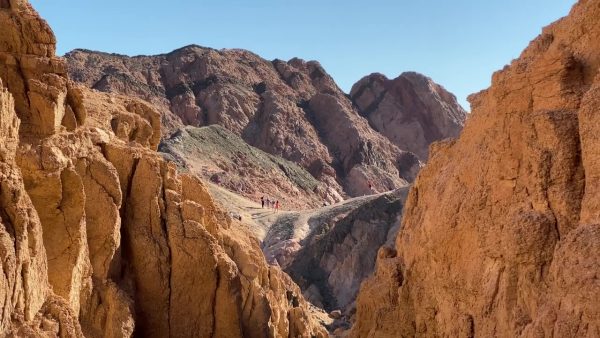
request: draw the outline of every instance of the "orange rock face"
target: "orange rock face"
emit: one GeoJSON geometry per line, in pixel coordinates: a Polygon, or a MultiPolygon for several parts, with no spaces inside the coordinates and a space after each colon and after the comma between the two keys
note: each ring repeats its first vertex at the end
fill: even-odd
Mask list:
{"type": "Polygon", "coordinates": [[[2,0],[0,5],[0,187],[0,262],[3,272],[0,276],[0,336],[127,337],[134,335],[153,337],[323,337],[327,334],[311,313],[297,286],[277,268],[267,265],[257,242],[240,229],[212,200],[202,182],[194,177],[180,174],[155,152],[161,135],[160,114],[150,105],[137,99],[94,92],[74,86],[66,76],[64,60],[54,56],[54,37],[50,29],[26,1],[2,0]]]}
{"type": "Polygon", "coordinates": [[[358,300],[357,319],[352,332],[355,337],[411,337],[415,336],[492,337],[600,337],[600,203],[599,186],[600,76],[600,0],[582,0],[573,9],[569,16],[545,28],[517,60],[493,76],[492,87],[470,98],[473,112],[458,141],[438,143],[431,148],[432,155],[428,165],[421,173],[410,193],[401,230],[396,241],[396,249],[382,249],[379,254],[376,275],[363,284],[358,300]]]}

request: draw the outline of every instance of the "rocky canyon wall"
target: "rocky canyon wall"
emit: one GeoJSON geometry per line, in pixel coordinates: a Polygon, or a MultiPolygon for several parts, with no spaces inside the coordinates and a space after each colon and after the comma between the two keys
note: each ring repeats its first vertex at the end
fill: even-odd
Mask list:
{"type": "Polygon", "coordinates": [[[386,248],[379,251],[375,276],[363,284],[357,302],[357,319],[352,331],[354,337],[600,337],[600,222],[599,167],[600,95],[600,0],[580,0],[567,17],[545,28],[518,59],[494,75],[491,88],[470,97],[472,114],[458,140],[438,143],[433,147],[429,163],[418,177],[408,197],[402,228],[395,243],[395,249],[386,248]]]}
{"type": "Polygon", "coordinates": [[[401,215],[408,188],[403,189],[379,196],[354,208],[348,214],[338,215],[332,219],[323,218],[309,219],[309,223],[317,224],[310,235],[301,242],[302,248],[282,266],[299,285],[309,301],[328,311],[340,310],[349,319],[355,312],[355,301],[361,282],[372,275],[378,250],[388,241],[393,241],[398,230],[401,215]]]}
{"type": "Polygon", "coordinates": [[[298,288],[280,269],[267,265],[258,243],[244,232],[212,200],[203,183],[194,177],[177,173],[174,165],[164,161],[156,152],[161,133],[160,113],[147,103],[128,97],[104,94],[78,88],[68,80],[64,61],[54,56],[55,38],[50,28],[25,0],[2,0],[0,4],[0,250],[2,272],[0,279],[0,336],[129,337],[133,335],[152,337],[323,337],[327,334],[311,313],[298,288]]]}

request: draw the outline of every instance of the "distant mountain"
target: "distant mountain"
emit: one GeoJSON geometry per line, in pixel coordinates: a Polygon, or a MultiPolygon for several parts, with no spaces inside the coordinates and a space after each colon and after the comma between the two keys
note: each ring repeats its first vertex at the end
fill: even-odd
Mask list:
{"type": "Polygon", "coordinates": [[[350,95],[360,114],[365,117],[373,128],[385,136],[401,149],[413,152],[423,161],[427,160],[430,143],[450,137],[457,137],[462,129],[468,113],[458,103],[455,96],[427,77],[415,72],[407,72],[392,80],[381,74],[376,73],[365,77],[355,84],[352,89],[350,95]]]}
{"type": "Polygon", "coordinates": [[[188,46],[163,55],[130,57],[76,49],[66,55],[68,70],[72,79],[94,89],[139,97],[156,105],[162,113],[163,133],[166,137],[184,125],[203,126],[218,124],[238,135],[250,145],[298,164],[307,170],[333,192],[328,198],[339,196],[355,196],[402,187],[413,180],[426,158],[428,143],[450,136],[456,136],[466,116],[452,95],[425,77],[404,75],[397,81],[378,81],[372,76],[359,82],[349,98],[335,83],[318,62],[293,59],[287,62],[279,60],[268,61],[246,50],[217,50],[196,46],[188,46]]]}

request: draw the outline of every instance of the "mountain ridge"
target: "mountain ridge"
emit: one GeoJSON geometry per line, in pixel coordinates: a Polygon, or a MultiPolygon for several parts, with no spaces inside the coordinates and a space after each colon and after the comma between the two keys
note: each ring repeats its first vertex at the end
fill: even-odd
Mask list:
{"type": "Polygon", "coordinates": [[[76,81],[98,90],[136,96],[155,104],[161,110],[164,128],[163,135],[168,135],[184,125],[200,126],[218,124],[241,136],[247,143],[269,153],[297,163],[341,196],[356,196],[370,192],[368,181],[380,191],[393,189],[404,186],[411,181],[421,165],[420,160],[373,129],[365,118],[360,115],[350,97],[340,89],[317,61],[305,61],[298,58],[268,61],[249,51],[236,49],[218,50],[191,45],[157,56],[124,57],[92,52],[74,51],[66,55],[70,75],[76,81]]]}

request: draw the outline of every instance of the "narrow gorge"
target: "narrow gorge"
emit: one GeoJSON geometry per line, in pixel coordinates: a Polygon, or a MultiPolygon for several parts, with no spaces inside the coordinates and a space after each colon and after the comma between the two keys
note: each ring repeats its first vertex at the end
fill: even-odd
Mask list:
{"type": "Polygon", "coordinates": [[[490,87],[469,97],[471,113],[459,105],[466,95],[458,97],[428,76],[410,70],[394,77],[374,72],[340,88],[321,63],[297,58],[268,60],[245,49],[217,49],[191,44],[163,54],[130,56],[78,48],[57,56],[57,39],[51,28],[27,0],[0,0],[0,329],[0,337],[123,338],[127,337],[374,338],[427,337],[600,337],[600,0],[579,0],[567,16],[547,26],[513,62],[493,74],[490,87]]]}

